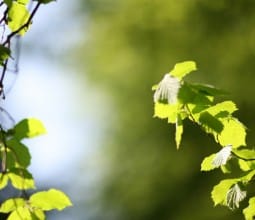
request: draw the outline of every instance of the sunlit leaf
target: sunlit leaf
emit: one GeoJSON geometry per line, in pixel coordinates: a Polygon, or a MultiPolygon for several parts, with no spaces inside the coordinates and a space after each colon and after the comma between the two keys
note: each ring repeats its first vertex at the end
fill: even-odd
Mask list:
{"type": "Polygon", "coordinates": [[[178,150],[181,142],[183,131],[183,123],[180,115],[177,116],[176,126],[175,139],[177,148],[178,150]]]}
{"type": "Polygon", "coordinates": [[[170,73],[171,75],[180,79],[181,79],[186,75],[195,70],[197,70],[196,63],[193,61],[184,61],[186,62],[177,63],[174,67],[174,69],[170,71],[170,73]]]}
{"type": "Polygon", "coordinates": [[[31,205],[31,206],[39,208],[46,211],[54,209],[61,210],[67,207],[72,205],[72,204],[68,197],[62,192],[58,190],[54,189],[49,189],[51,190],[39,192],[32,195],[29,200],[31,205]]]}
{"type": "Polygon", "coordinates": [[[247,175],[241,177],[240,180],[245,184],[249,182],[254,179],[255,174],[255,170],[250,171],[247,175]]]}
{"type": "Polygon", "coordinates": [[[255,205],[255,197],[253,197],[249,199],[249,203],[248,208],[247,206],[244,210],[243,208],[243,213],[245,217],[245,220],[253,220],[255,215],[255,207],[254,209],[255,205]]]}
{"type": "Polygon", "coordinates": [[[230,118],[222,120],[223,126],[224,124],[224,128],[222,131],[218,136],[217,134],[216,140],[223,146],[230,144],[234,147],[232,148],[236,148],[240,146],[246,146],[246,131],[244,125],[236,119],[234,118],[230,118]]]}
{"type": "Polygon", "coordinates": [[[159,103],[155,103],[154,110],[154,117],[157,117],[162,119],[167,118],[169,123],[176,123],[178,111],[178,104],[171,105],[167,104],[159,103]]]}
{"type": "MultiPolygon", "coordinates": [[[[29,209],[29,207],[19,207],[11,213],[8,218],[8,220],[36,220],[32,218],[31,213],[29,209]]],[[[38,218],[37,220],[39,220],[38,218]]]]}
{"type": "Polygon", "coordinates": [[[36,136],[41,135],[46,133],[46,130],[44,126],[40,120],[33,118],[29,118],[31,119],[25,119],[19,122],[14,128],[14,136],[19,140],[25,138],[31,138],[36,136]]]}
{"type": "Polygon", "coordinates": [[[29,0],[17,0],[17,2],[24,5],[28,4],[29,0]]]}
{"type": "Polygon", "coordinates": [[[31,189],[35,188],[34,181],[32,176],[27,170],[19,168],[12,168],[7,174],[13,186],[14,187],[18,189],[31,189]]]}
{"type": "Polygon", "coordinates": [[[3,173],[0,173],[0,189],[2,189],[7,186],[8,182],[8,178],[7,174],[3,173]]]}
{"type": "Polygon", "coordinates": [[[239,181],[240,181],[237,177],[237,179],[227,179],[223,180],[218,184],[215,186],[214,187],[211,193],[211,196],[214,202],[214,204],[215,206],[220,204],[221,205],[225,205],[226,207],[227,203],[226,198],[228,190],[235,184],[239,181]]]}
{"type": "Polygon", "coordinates": [[[216,154],[212,154],[209,156],[204,158],[204,159],[201,164],[201,171],[208,171],[212,170],[216,168],[213,164],[214,163],[212,163],[214,159],[216,154]]]}
{"type": "Polygon", "coordinates": [[[19,207],[21,207],[25,205],[26,201],[22,198],[12,198],[10,199],[9,199],[3,202],[0,207],[0,212],[4,213],[8,213],[11,212],[19,207]]]}
{"type": "Polygon", "coordinates": [[[231,101],[226,101],[219,103],[207,109],[206,110],[206,111],[215,116],[221,117],[224,116],[226,117],[231,114],[237,110],[238,110],[235,104],[231,101]],[[226,113],[228,114],[224,114],[224,112],[226,113]]]}
{"type": "MultiPolygon", "coordinates": [[[[28,21],[30,15],[28,10],[27,9],[24,4],[20,4],[20,3],[14,1],[11,6],[9,10],[8,11],[8,25],[12,32],[16,31],[23,25],[28,21]]],[[[27,30],[27,28],[23,28],[19,33],[20,35],[24,35],[27,30]]]]}

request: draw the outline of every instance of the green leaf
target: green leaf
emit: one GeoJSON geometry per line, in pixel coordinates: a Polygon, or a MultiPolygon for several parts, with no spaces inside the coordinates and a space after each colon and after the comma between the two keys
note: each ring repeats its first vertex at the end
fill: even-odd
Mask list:
{"type": "Polygon", "coordinates": [[[199,119],[200,124],[201,122],[201,126],[205,128],[207,132],[209,132],[214,131],[212,132],[220,133],[223,129],[224,128],[223,125],[220,120],[219,120],[208,112],[206,110],[205,112],[201,113],[199,119]]]}
{"type": "Polygon", "coordinates": [[[255,169],[255,152],[254,150],[244,149],[238,150],[240,149],[237,149],[233,150],[233,153],[237,155],[237,157],[239,157],[244,158],[249,160],[251,161],[247,161],[240,159],[238,159],[238,163],[241,170],[246,171],[252,170],[255,169]]]}
{"type": "Polygon", "coordinates": [[[235,118],[230,118],[222,120],[224,127],[224,128],[220,134],[215,137],[216,140],[223,146],[230,144],[234,147],[232,148],[237,148],[240,146],[246,146],[246,131],[244,125],[235,118]]]}
{"type": "Polygon", "coordinates": [[[155,103],[154,108],[154,117],[157,117],[163,119],[168,118],[168,122],[171,123],[176,123],[178,110],[178,104],[174,104],[172,105],[160,103],[155,103]]]}
{"type": "Polygon", "coordinates": [[[54,209],[61,210],[67,207],[72,205],[72,204],[68,197],[62,192],[58,190],[54,189],[49,189],[51,190],[39,192],[32,195],[29,200],[32,207],[39,208],[43,210],[48,211],[54,209]]]}
{"type": "Polygon", "coordinates": [[[174,69],[170,71],[170,73],[171,75],[180,79],[181,79],[186,75],[195,70],[197,70],[196,63],[193,61],[184,61],[186,62],[177,63],[174,67],[174,69]]]}
{"type": "Polygon", "coordinates": [[[12,198],[10,199],[9,199],[3,202],[0,207],[0,212],[4,213],[8,213],[11,212],[19,207],[25,206],[26,202],[23,198],[12,198]]]}
{"type": "Polygon", "coordinates": [[[183,123],[180,115],[177,116],[176,126],[175,139],[177,148],[178,150],[181,142],[183,131],[183,123]]]}
{"type": "MultiPolygon", "coordinates": [[[[28,21],[30,15],[28,10],[27,9],[24,4],[19,4],[19,3],[14,1],[11,5],[11,6],[8,12],[8,26],[12,32],[16,31],[28,21]]],[[[20,35],[24,35],[27,30],[27,28],[23,28],[19,33],[20,35]]]]}
{"type": "Polygon", "coordinates": [[[14,137],[20,140],[24,138],[31,138],[39,135],[47,133],[46,132],[46,130],[44,126],[40,120],[33,118],[29,118],[31,119],[25,119],[21,121],[16,125],[15,124],[14,131],[14,137]]]}
{"type": "Polygon", "coordinates": [[[212,163],[216,155],[215,153],[213,154],[212,154],[209,156],[205,157],[203,161],[202,162],[201,167],[201,171],[210,171],[214,169],[216,169],[216,167],[212,164],[214,163],[212,163]]]}
{"type": "Polygon", "coordinates": [[[17,209],[12,212],[9,216],[7,220],[34,220],[31,215],[30,211],[28,207],[18,207],[17,209]]]}
{"type": "Polygon", "coordinates": [[[11,54],[11,53],[10,49],[2,45],[0,45],[0,65],[3,65],[5,60],[9,58],[11,54]]]}
{"type": "Polygon", "coordinates": [[[19,142],[15,139],[11,139],[7,141],[7,145],[8,147],[12,152],[15,156],[16,163],[18,163],[21,167],[25,168],[29,166],[30,165],[31,157],[31,156],[27,147],[21,143],[19,142]]]}
{"type": "Polygon", "coordinates": [[[208,96],[214,96],[225,95],[228,93],[224,91],[216,88],[214,86],[205,84],[192,84],[191,87],[197,90],[201,93],[203,93],[208,96]]]}
{"type": "Polygon", "coordinates": [[[32,176],[27,170],[20,168],[12,168],[7,174],[9,178],[10,179],[13,186],[14,187],[18,189],[33,189],[35,188],[34,181],[32,176]]]}
{"type": "Polygon", "coordinates": [[[242,180],[243,184],[246,184],[255,178],[253,178],[255,175],[255,170],[251,170],[253,171],[250,171],[247,175],[243,176],[240,178],[239,178],[241,182],[242,180]]]}
{"type": "Polygon", "coordinates": [[[13,0],[4,0],[4,3],[10,8],[13,2],[13,0]]]}
{"type": "Polygon", "coordinates": [[[45,212],[39,209],[34,209],[32,213],[31,214],[33,220],[45,220],[46,218],[45,214],[43,213],[45,212]]]}
{"type": "Polygon", "coordinates": [[[211,196],[214,202],[214,204],[215,206],[220,204],[221,205],[227,206],[226,196],[228,191],[231,187],[231,186],[235,184],[239,181],[241,181],[237,178],[235,179],[226,179],[221,181],[218,185],[214,186],[214,187],[211,193],[211,196]]]}
{"type": "Polygon", "coordinates": [[[47,4],[51,2],[52,2],[57,0],[36,0],[39,2],[43,4],[47,4]]]}
{"type": "Polygon", "coordinates": [[[29,0],[20,0],[16,1],[20,4],[21,4],[25,5],[29,3],[29,0]]]}
{"type": "Polygon", "coordinates": [[[255,215],[255,207],[254,209],[255,205],[255,197],[253,197],[249,199],[249,203],[248,208],[247,206],[244,210],[243,208],[243,213],[245,217],[246,220],[251,220],[255,219],[253,218],[255,215]]]}
{"type": "Polygon", "coordinates": [[[234,112],[238,110],[235,104],[231,101],[226,101],[219,103],[205,110],[214,116],[222,117],[223,116],[227,117],[228,116],[234,112]],[[226,114],[223,114],[224,113],[226,114]]]}
{"type": "Polygon", "coordinates": [[[7,174],[3,173],[0,173],[0,189],[2,189],[7,186],[8,182],[8,178],[7,174]]]}

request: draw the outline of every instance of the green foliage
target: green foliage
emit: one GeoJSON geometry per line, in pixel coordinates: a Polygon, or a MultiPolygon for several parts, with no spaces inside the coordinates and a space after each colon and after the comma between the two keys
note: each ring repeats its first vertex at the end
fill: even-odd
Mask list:
{"type": "MultiPolygon", "coordinates": [[[[24,219],[29,220],[43,220],[46,218],[44,212],[54,209],[61,210],[72,205],[68,197],[62,192],[55,189],[51,189],[47,191],[40,192],[36,192],[29,197],[28,199],[26,190],[36,189],[34,178],[28,170],[31,160],[31,155],[28,147],[23,143],[24,139],[36,137],[46,133],[46,130],[43,124],[40,120],[33,118],[28,118],[19,122],[10,129],[4,129],[2,124],[0,124],[0,157],[1,161],[0,184],[0,189],[4,189],[9,183],[15,189],[21,192],[20,197],[14,198],[10,198],[5,201],[3,201],[0,207],[0,212],[5,213],[9,213],[8,220],[20,220],[24,219]]],[[[41,3],[49,3],[49,0],[39,1],[30,13],[27,7],[29,0],[4,0],[1,4],[1,8],[3,5],[6,9],[1,20],[3,27],[2,39],[6,38],[0,46],[0,64],[2,67],[2,73],[0,83],[0,97],[4,99],[4,77],[6,73],[8,60],[11,58],[12,51],[11,50],[12,38],[17,35],[24,35],[28,29],[32,21],[33,16],[35,15],[41,3]],[[9,28],[9,34],[5,34],[5,27],[9,28]]]]}
{"type": "MultiPolygon", "coordinates": [[[[162,81],[157,85],[153,87],[155,90],[154,99],[154,116],[163,119],[167,119],[168,123],[172,123],[176,125],[175,141],[178,150],[182,137],[184,120],[189,120],[197,125],[205,132],[209,134],[214,138],[215,142],[222,146],[221,150],[204,158],[201,164],[201,171],[210,171],[220,167],[224,174],[233,172],[230,165],[234,163],[239,167],[239,176],[236,178],[222,180],[218,185],[214,186],[211,195],[214,205],[223,205],[228,207],[232,210],[239,208],[239,204],[246,198],[247,192],[241,189],[246,187],[253,181],[255,174],[255,151],[251,149],[245,149],[246,145],[246,127],[233,115],[238,109],[233,101],[226,101],[215,103],[215,97],[224,94],[224,92],[211,86],[205,85],[200,85],[187,83],[183,78],[186,74],[196,69],[196,64],[192,61],[186,61],[175,65],[174,69],[169,73],[171,77],[168,80],[164,77],[162,81]],[[165,102],[165,93],[169,96],[176,95],[175,102],[165,102]],[[177,77],[180,81],[180,86],[176,87],[173,83],[172,77],[177,77]],[[155,94],[157,94],[157,99],[155,99],[155,94]],[[228,161],[233,161],[231,164],[228,161]],[[240,171],[242,174],[240,177],[240,171]]],[[[255,214],[254,203],[254,198],[251,198],[248,207],[243,210],[246,220],[252,219],[255,214]]]]}

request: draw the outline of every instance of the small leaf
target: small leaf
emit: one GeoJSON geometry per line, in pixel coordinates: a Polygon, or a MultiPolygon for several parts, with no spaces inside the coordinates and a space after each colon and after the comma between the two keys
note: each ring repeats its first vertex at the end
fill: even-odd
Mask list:
{"type": "Polygon", "coordinates": [[[184,61],[186,62],[177,63],[174,67],[174,69],[170,71],[170,73],[171,75],[180,79],[181,79],[186,75],[195,70],[197,70],[196,63],[193,61],[184,61]]]}
{"type": "Polygon", "coordinates": [[[17,0],[18,3],[21,4],[25,5],[28,4],[29,0],[17,0]]]}
{"type": "Polygon", "coordinates": [[[34,181],[32,176],[27,170],[20,168],[12,168],[7,174],[9,178],[10,179],[13,186],[14,187],[18,189],[33,189],[35,188],[34,181]]]}
{"type": "Polygon", "coordinates": [[[36,220],[34,219],[33,219],[29,210],[28,207],[18,207],[17,209],[12,212],[9,216],[7,220],[36,220]]]}
{"type": "Polygon", "coordinates": [[[32,206],[36,208],[40,208],[43,210],[48,211],[54,209],[62,210],[63,209],[67,207],[72,205],[72,204],[68,197],[62,192],[58,190],[54,189],[49,189],[51,190],[39,192],[32,195],[29,200],[31,205],[32,206]]]}
{"type": "Polygon", "coordinates": [[[174,104],[172,105],[160,103],[156,102],[154,106],[154,117],[157,117],[162,119],[167,118],[169,123],[176,123],[177,116],[178,110],[178,104],[174,104]]]}
{"type": "Polygon", "coordinates": [[[42,122],[37,119],[33,118],[29,118],[31,119],[25,119],[21,121],[16,125],[15,124],[14,131],[14,137],[20,140],[24,138],[31,138],[36,136],[41,135],[46,133],[46,130],[42,123],[42,122]]]}
{"type": "Polygon", "coordinates": [[[208,112],[207,111],[200,113],[199,121],[204,128],[205,128],[207,132],[213,132],[211,131],[218,133],[220,133],[223,129],[224,128],[223,125],[220,120],[219,120],[208,112]]]}
{"type": "Polygon", "coordinates": [[[227,206],[227,203],[226,198],[228,190],[235,184],[239,181],[241,181],[237,178],[235,179],[226,179],[221,181],[218,185],[214,186],[214,187],[211,193],[211,196],[214,202],[214,204],[215,206],[221,204],[219,205],[223,205],[227,206]]]}
{"type": "Polygon", "coordinates": [[[12,151],[15,156],[16,163],[18,163],[21,167],[25,168],[29,166],[30,165],[31,157],[31,156],[27,147],[21,143],[19,142],[15,139],[11,139],[7,141],[7,145],[10,150],[12,151]]]}
{"type": "Polygon", "coordinates": [[[253,220],[255,215],[255,208],[254,210],[255,204],[255,197],[253,197],[249,199],[249,203],[248,208],[247,206],[244,210],[243,208],[243,213],[245,217],[246,220],[253,220]]]}
{"type": "Polygon", "coordinates": [[[8,182],[8,178],[7,174],[3,173],[0,173],[0,189],[2,189],[7,186],[8,182]]]}
{"type": "Polygon", "coordinates": [[[201,167],[201,171],[210,171],[216,168],[213,164],[213,160],[214,160],[216,154],[212,154],[209,156],[204,158],[204,160],[202,162],[201,167]]]}
{"type": "Polygon", "coordinates": [[[199,91],[201,93],[203,93],[209,96],[212,96],[225,95],[228,93],[224,91],[216,88],[214,86],[205,84],[192,84],[192,87],[199,91]]]}
{"type": "Polygon", "coordinates": [[[9,58],[11,54],[11,53],[10,49],[2,45],[0,45],[0,65],[3,65],[5,60],[9,58]]]}
{"type": "MultiPolygon", "coordinates": [[[[8,11],[8,25],[12,32],[16,31],[28,21],[30,15],[27,9],[24,4],[21,4],[17,2],[13,1],[9,10],[8,11]]],[[[27,30],[27,28],[23,28],[19,33],[20,35],[24,35],[27,30]]]]}
{"type": "Polygon", "coordinates": [[[234,147],[232,148],[237,148],[240,146],[246,146],[246,133],[244,125],[236,119],[234,118],[230,118],[222,120],[223,126],[224,124],[224,128],[222,131],[216,138],[222,146],[226,146],[226,145],[230,144],[234,147]]]}
{"type": "Polygon", "coordinates": [[[176,126],[175,139],[177,148],[178,150],[181,142],[183,131],[183,123],[180,115],[177,116],[176,126]]]}
{"type": "Polygon", "coordinates": [[[10,199],[9,199],[3,202],[0,207],[0,212],[4,213],[8,213],[11,212],[19,207],[21,207],[25,205],[26,201],[22,198],[12,198],[10,199]]]}

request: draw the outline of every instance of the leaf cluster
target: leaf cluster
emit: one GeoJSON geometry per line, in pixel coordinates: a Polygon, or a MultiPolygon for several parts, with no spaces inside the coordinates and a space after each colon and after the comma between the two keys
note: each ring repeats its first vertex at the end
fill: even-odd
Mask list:
{"type": "Polygon", "coordinates": [[[206,133],[212,136],[214,140],[221,148],[219,151],[208,156],[201,162],[201,171],[209,171],[220,168],[224,174],[235,172],[230,166],[236,164],[239,168],[238,177],[229,179],[225,179],[213,188],[211,195],[215,205],[223,205],[228,207],[233,210],[239,207],[239,203],[249,196],[249,206],[243,210],[244,215],[246,220],[252,220],[255,215],[255,210],[254,205],[255,199],[255,195],[249,195],[244,189],[253,182],[255,174],[255,151],[246,146],[246,127],[233,115],[238,109],[235,103],[230,100],[219,102],[215,102],[217,96],[221,96],[227,93],[210,85],[198,84],[192,84],[185,81],[184,77],[188,74],[197,69],[195,61],[186,61],[181,63],[177,63],[173,69],[168,74],[169,76],[179,80],[179,87],[175,87],[178,91],[173,91],[174,87],[171,80],[166,81],[166,77],[158,84],[152,87],[155,91],[154,98],[154,116],[163,119],[167,119],[167,123],[175,124],[175,141],[178,150],[181,144],[182,135],[184,131],[184,121],[189,120],[200,127],[206,133]],[[177,93],[176,102],[169,102],[166,97],[177,93]],[[155,100],[155,93],[162,93],[160,97],[155,100]]]}

